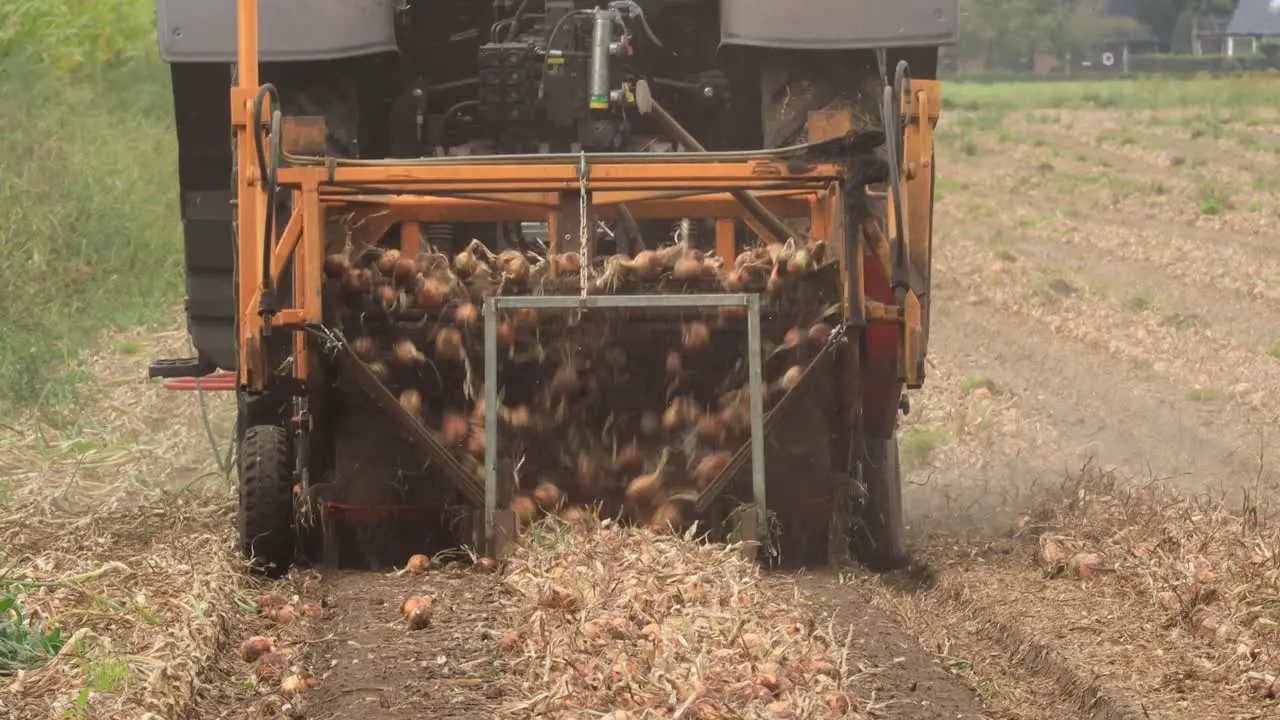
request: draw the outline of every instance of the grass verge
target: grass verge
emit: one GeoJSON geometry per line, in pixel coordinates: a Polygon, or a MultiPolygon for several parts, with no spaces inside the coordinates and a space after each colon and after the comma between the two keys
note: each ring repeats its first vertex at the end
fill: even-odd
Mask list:
{"type": "Polygon", "coordinates": [[[151,59],[131,59],[65,72],[46,64],[11,56],[6,61],[5,86],[29,91],[5,93],[0,106],[0,224],[0,278],[7,289],[0,311],[0,327],[6,328],[6,340],[0,343],[0,420],[34,404],[56,416],[72,405],[81,349],[91,344],[100,331],[165,319],[182,291],[180,227],[176,198],[177,164],[168,76],[163,65],[151,59]]]}

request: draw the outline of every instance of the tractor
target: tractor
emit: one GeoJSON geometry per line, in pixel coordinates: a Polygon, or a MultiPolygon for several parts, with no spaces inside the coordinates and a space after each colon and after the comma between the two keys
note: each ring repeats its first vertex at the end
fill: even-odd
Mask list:
{"type": "Polygon", "coordinates": [[[781,564],[815,565],[855,557],[872,568],[891,569],[907,561],[896,429],[911,391],[923,386],[929,327],[936,125],[940,116],[939,50],[957,41],[958,0],[789,0],[235,0],[157,0],[157,35],[172,76],[186,279],[185,315],[195,357],[154,361],[148,372],[176,389],[222,389],[237,395],[240,544],[255,571],[274,576],[301,562],[386,565],[428,546],[468,545],[497,558],[534,519],[552,514],[568,522],[606,515],[668,531],[695,528],[781,564]]]}

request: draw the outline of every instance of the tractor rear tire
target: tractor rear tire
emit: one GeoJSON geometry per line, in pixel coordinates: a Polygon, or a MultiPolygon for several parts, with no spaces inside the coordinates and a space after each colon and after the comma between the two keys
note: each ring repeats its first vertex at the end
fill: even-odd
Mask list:
{"type": "Polygon", "coordinates": [[[876,571],[888,571],[904,567],[908,561],[905,539],[898,443],[895,438],[869,438],[865,440],[860,468],[864,494],[859,510],[860,529],[855,536],[857,542],[856,552],[863,564],[876,571]]]}
{"type": "Polygon", "coordinates": [[[294,560],[292,466],[287,433],[283,427],[275,425],[254,425],[245,430],[240,449],[240,477],[238,525],[241,552],[249,562],[252,571],[273,578],[278,578],[288,570],[294,560]]]}

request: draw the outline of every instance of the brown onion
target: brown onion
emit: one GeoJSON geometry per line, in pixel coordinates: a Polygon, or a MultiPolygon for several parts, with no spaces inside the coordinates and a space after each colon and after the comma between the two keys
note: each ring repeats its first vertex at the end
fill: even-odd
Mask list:
{"type": "Polygon", "coordinates": [[[545,512],[555,512],[559,507],[563,499],[563,495],[559,488],[555,484],[548,482],[540,482],[533,492],[533,498],[537,505],[545,512]]]}
{"type": "Polygon", "coordinates": [[[667,357],[666,364],[666,371],[668,376],[675,377],[680,375],[683,370],[683,365],[681,355],[676,351],[670,351],[667,357]]]}
{"type": "Polygon", "coordinates": [[[678,531],[683,522],[682,514],[678,505],[668,501],[659,506],[654,512],[650,520],[650,527],[660,532],[669,531],[678,531]]]}
{"type": "Polygon", "coordinates": [[[643,250],[636,255],[634,260],[629,264],[642,279],[649,280],[656,279],[660,272],[658,255],[655,251],[649,250],[643,250]]]}
{"type": "Polygon", "coordinates": [[[523,282],[529,275],[529,262],[518,250],[507,250],[498,255],[498,264],[502,271],[504,278],[516,282],[523,282]]]}
{"type": "Polygon", "coordinates": [[[804,373],[804,367],[797,365],[788,369],[782,378],[779,383],[780,387],[785,391],[789,391],[796,387],[804,373]]]}
{"type": "Polygon", "coordinates": [[[425,362],[425,358],[410,338],[403,338],[394,344],[393,349],[393,355],[398,364],[409,365],[425,362]]]}
{"type": "Polygon", "coordinates": [[[691,475],[699,490],[705,489],[728,465],[733,455],[727,452],[716,452],[703,457],[695,467],[691,475]]]}
{"type": "Polygon", "coordinates": [[[684,325],[682,336],[682,345],[685,350],[692,351],[697,351],[705,349],[708,345],[710,341],[710,328],[705,322],[699,321],[694,321],[684,325]]]}
{"type": "Polygon", "coordinates": [[[275,647],[274,642],[274,638],[262,636],[254,636],[249,638],[240,645],[240,656],[243,661],[249,663],[254,662],[266,654],[274,651],[275,647]]]}
{"type": "Polygon", "coordinates": [[[830,338],[832,327],[825,323],[819,322],[810,327],[808,331],[808,340],[813,349],[818,350],[826,346],[830,338]]]}
{"type": "Polygon", "coordinates": [[[396,249],[387,249],[379,258],[377,262],[377,267],[381,274],[385,276],[391,275],[394,271],[395,265],[401,256],[401,252],[396,249]]]}
{"type": "Polygon", "coordinates": [[[417,262],[411,257],[405,256],[401,256],[395,261],[392,274],[395,280],[401,284],[407,284],[417,276],[419,271],[417,262]]]}
{"type": "Polygon", "coordinates": [[[454,311],[454,320],[456,325],[461,328],[469,328],[474,326],[480,319],[480,313],[476,305],[468,302],[459,305],[454,311]]]}
{"type": "Polygon", "coordinates": [[[435,354],[437,358],[452,360],[462,359],[463,349],[461,332],[457,328],[451,327],[440,327],[437,332],[435,339],[435,354]]]}
{"type": "Polygon", "coordinates": [[[676,260],[672,273],[673,277],[678,280],[687,281],[697,279],[703,275],[703,269],[702,262],[694,257],[690,254],[686,254],[676,260]]]}
{"type": "Polygon", "coordinates": [[[453,412],[445,412],[442,417],[441,433],[445,445],[449,447],[456,447],[466,440],[469,430],[468,420],[463,416],[453,412]]]}
{"type": "Polygon", "coordinates": [[[714,415],[705,415],[698,420],[695,426],[695,434],[698,439],[706,444],[713,445],[718,444],[724,441],[726,437],[726,428],[720,419],[714,415]]]}
{"type": "Polygon", "coordinates": [[[454,257],[453,264],[454,269],[461,277],[468,277],[475,272],[478,262],[474,254],[465,250],[454,257]]]}
{"type": "Polygon", "coordinates": [[[390,371],[385,362],[380,361],[369,363],[368,367],[371,373],[380,381],[386,383],[390,378],[390,371]]]}
{"type": "Polygon", "coordinates": [[[513,318],[515,329],[523,331],[531,331],[537,328],[538,322],[538,315],[537,311],[531,308],[521,308],[514,311],[513,318]]]}
{"type": "Polygon", "coordinates": [[[485,456],[486,452],[486,437],[483,428],[473,427],[466,443],[466,449],[469,454],[478,460],[482,460],[485,456]]]}
{"type": "Polygon", "coordinates": [[[794,349],[800,346],[801,340],[801,332],[799,328],[793,327],[787,331],[783,341],[783,346],[788,349],[794,349]]]}
{"type": "Polygon", "coordinates": [[[532,522],[536,515],[537,511],[536,501],[524,494],[514,497],[511,503],[510,508],[516,516],[518,525],[522,527],[527,526],[532,522]]]}
{"type": "Polygon", "coordinates": [[[423,554],[413,554],[408,560],[403,570],[410,574],[421,574],[427,571],[430,565],[430,558],[423,554]]]}
{"type": "Polygon", "coordinates": [[[746,282],[746,273],[740,269],[736,268],[729,272],[725,279],[724,285],[727,290],[735,293],[740,292],[745,288],[746,282]]]}
{"type": "Polygon", "coordinates": [[[410,388],[405,390],[400,394],[399,401],[400,405],[407,411],[416,418],[420,418],[423,407],[423,401],[420,393],[418,390],[410,388]]]}
{"type": "Polygon", "coordinates": [[[558,255],[556,259],[556,265],[559,273],[567,275],[572,275],[580,272],[582,265],[581,258],[577,252],[569,252],[558,255]]]}
{"type": "Polygon", "coordinates": [[[524,430],[530,427],[532,420],[532,416],[529,408],[525,405],[521,405],[511,408],[507,415],[507,419],[514,430],[524,430]]]}
{"type": "Polygon", "coordinates": [[[327,256],[324,263],[324,274],[331,279],[338,280],[342,279],[347,271],[350,267],[350,261],[345,253],[335,253],[327,256]]]}
{"type": "Polygon", "coordinates": [[[416,298],[418,306],[427,310],[437,310],[444,304],[446,289],[441,281],[433,277],[424,279],[419,285],[416,292],[416,298]]]}
{"type": "Polygon", "coordinates": [[[398,294],[392,286],[388,284],[380,284],[375,291],[375,298],[378,303],[384,310],[389,311],[395,308],[399,298],[398,294]]]}
{"type": "Polygon", "coordinates": [[[513,346],[515,341],[515,334],[510,322],[502,321],[497,328],[497,335],[498,345],[500,349],[507,349],[513,346]]]}
{"type": "Polygon", "coordinates": [[[376,355],[376,344],[374,340],[367,336],[361,336],[354,339],[352,343],[352,348],[357,357],[367,362],[372,361],[376,355]]]}
{"type": "Polygon", "coordinates": [[[660,474],[656,472],[639,476],[630,481],[625,491],[627,500],[637,505],[652,498],[662,488],[662,480],[660,474]]]}
{"type": "Polygon", "coordinates": [[[615,468],[621,471],[625,471],[638,469],[643,466],[644,458],[643,454],[635,443],[631,443],[618,451],[614,459],[614,464],[615,468]]]}

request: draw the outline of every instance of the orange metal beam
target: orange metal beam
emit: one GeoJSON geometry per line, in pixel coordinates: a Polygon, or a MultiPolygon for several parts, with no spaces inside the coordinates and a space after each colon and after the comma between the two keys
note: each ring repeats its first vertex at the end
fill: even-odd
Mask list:
{"type": "MultiPolygon", "coordinates": [[[[294,209],[279,239],[272,255],[271,274],[271,279],[273,286],[278,285],[284,269],[290,258],[294,253],[302,237],[303,230],[302,205],[297,205],[294,209]]],[[[295,197],[300,198],[302,193],[295,193],[295,197]]]]}
{"type": "MultiPolygon", "coordinates": [[[[340,213],[342,205],[384,208],[389,222],[414,221],[421,223],[441,222],[540,221],[556,208],[555,204],[485,200],[413,195],[361,195],[330,197],[327,201],[340,213]]],[[[641,194],[618,192],[598,194],[594,207],[601,219],[616,219],[619,215],[618,205],[626,204],[637,219],[667,219],[684,217],[739,218],[748,216],[746,210],[728,193],[703,194],[684,197],[659,196],[651,200],[636,199],[641,194]]],[[[782,217],[804,217],[810,213],[810,201],[818,195],[811,191],[785,191],[774,194],[763,192],[756,195],[768,209],[782,217]]],[[[545,198],[545,193],[531,193],[525,197],[545,198]]]]}
{"type": "MultiPolygon", "coordinates": [[[[514,190],[555,192],[576,189],[579,183],[576,164],[561,162],[526,164],[499,163],[342,166],[335,167],[305,166],[281,168],[279,175],[280,183],[285,186],[314,182],[324,191],[354,185],[385,192],[405,189],[459,192],[510,191],[514,190]]],[[[609,190],[643,190],[653,187],[669,190],[681,188],[744,189],[781,184],[797,187],[819,187],[842,177],[839,166],[834,164],[812,165],[804,172],[793,172],[783,163],[759,161],[739,162],[668,162],[643,163],[601,162],[590,167],[589,183],[594,193],[609,190]]]]}

